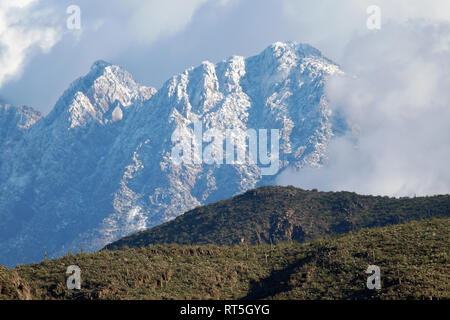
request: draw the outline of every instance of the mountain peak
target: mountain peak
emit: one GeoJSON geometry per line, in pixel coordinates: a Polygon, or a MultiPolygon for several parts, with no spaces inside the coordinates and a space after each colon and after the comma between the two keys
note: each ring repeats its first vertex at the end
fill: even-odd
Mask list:
{"type": "Polygon", "coordinates": [[[91,71],[96,71],[100,69],[103,69],[107,67],[112,65],[112,64],[103,60],[96,60],[91,66],[91,71]]]}
{"type": "Polygon", "coordinates": [[[324,58],[322,54],[319,50],[312,46],[308,44],[304,43],[300,43],[293,41],[288,41],[286,42],[276,42],[267,47],[263,52],[263,54],[268,54],[273,56],[278,59],[288,56],[294,56],[301,59],[302,58],[309,57],[324,58]]]}
{"type": "Polygon", "coordinates": [[[68,113],[70,116],[64,115],[63,119],[69,120],[68,128],[83,126],[92,120],[104,124],[112,120],[112,111],[121,108],[125,109],[134,104],[139,104],[148,99],[154,94],[156,90],[139,85],[129,73],[120,67],[102,60],[97,60],[92,65],[88,73],[74,81],[59,99],[47,120],[48,121],[54,121],[59,115],[68,113]]]}

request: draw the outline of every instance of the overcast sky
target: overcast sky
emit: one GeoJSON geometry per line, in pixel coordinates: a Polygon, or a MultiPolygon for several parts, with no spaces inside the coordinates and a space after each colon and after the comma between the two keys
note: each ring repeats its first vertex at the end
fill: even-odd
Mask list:
{"type": "Polygon", "coordinates": [[[393,21],[399,22],[417,18],[430,19],[434,21],[448,19],[450,14],[450,1],[444,0],[427,1],[423,0],[385,0],[381,1],[349,0],[340,1],[328,0],[176,0],[71,0],[0,0],[0,97],[13,104],[25,104],[47,113],[70,82],[87,72],[95,60],[101,59],[120,65],[133,74],[140,83],[158,87],[172,75],[204,60],[216,62],[234,54],[247,56],[256,54],[275,41],[293,40],[310,43],[336,62],[341,63],[343,49],[355,36],[372,32],[366,28],[367,6],[376,3],[382,10],[382,23],[393,21]],[[66,28],[67,8],[74,3],[81,8],[81,30],[70,30],[66,28]]]}
{"type": "Polygon", "coordinates": [[[307,170],[297,174],[288,173],[281,177],[279,183],[330,190],[343,189],[369,193],[404,195],[413,194],[450,193],[450,173],[448,162],[450,155],[449,111],[450,29],[450,1],[444,0],[176,0],[169,1],[151,0],[0,0],[0,100],[19,105],[28,105],[46,114],[53,106],[57,99],[74,79],[87,73],[91,64],[98,58],[122,66],[142,84],[159,88],[170,76],[204,60],[216,62],[234,54],[246,56],[257,54],[273,42],[291,40],[310,43],[343,67],[348,76],[331,80],[327,90],[331,107],[344,113],[354,130],[352,134],[334,140],[329,149],[329,162],[321,171],[307,170]],[[77,4],[81,10],[81,30],[67,29],[67,7],[77,4]],[[366,23],[369,15],[366,8],[376,4],[381,10],[381,30],[368,30],[366,23]]]}

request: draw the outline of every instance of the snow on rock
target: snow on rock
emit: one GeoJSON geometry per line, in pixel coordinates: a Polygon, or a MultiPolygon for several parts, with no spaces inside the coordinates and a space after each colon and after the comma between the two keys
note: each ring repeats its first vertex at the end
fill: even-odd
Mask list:
{"type": "MultiPolygon", "coordinates": [[[[324,85],[328,76],[339,71],[339,67],[321,55],[320,51],[308,45],[276,42],[258,55],[248,58],[233,56],[216,64],[206,61],[199,66],[189,68],[168,80],[159,90],[138,85],[130,74],[118,67],[102,61],[95,62],[87,75],[74,81],[57,102],[51,113],[44,118],[27,109],[8,111],[11,107],[0,106],[0,145],[15,135],[16,142],[0,158],[0,244],[0,264],[10,265],[41,260],[44,250],[52,257],[79,250],[81,246],[88,250],[96,250],[108,243],[128,234],[168,221],[194,207],[229,197],[260,185],[274,183],[275,176],[264,176],[258,163],[251,163],[247,154],[243,164],[205,163],[194,157],[190,163],[175,164],[172,160],[172,150],[177,143],[190,150],[195,150],[195,123],[201,123],[203,132],[213,129],[223,133],[228,129],[243,130],[280,129],[280,171],[287,166],[318,166],[322,161],[328,141],[333,135],[330,114],[324,94],[324,85]],[[184,132],[183,142],[172,140],[173,131],[184,132]]],[[[221,144],[211,146],[210,151],[219,153],[221,144]]],[[[245,142],[237,145],[237,152],[246,150],[245,142]]]]}

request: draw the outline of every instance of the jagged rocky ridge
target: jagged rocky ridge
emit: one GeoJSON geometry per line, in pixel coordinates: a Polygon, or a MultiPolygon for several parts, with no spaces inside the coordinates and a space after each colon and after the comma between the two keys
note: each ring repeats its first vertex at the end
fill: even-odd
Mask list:
{"type": "Polygon", "coordinates": [[[276,175],[262,176],[260,164],[246,161],[242,164],[172,163],[171,150],[177,142],[171,139],[175,129],[192,138],[194,122],[201,121],[204,131],[211,129],[280,129],[279,171],[288,166],[320,166],[328,141],[333,135],[333,124],[324,93],[324,87],[327,77],[340,71],[338,66],[321,55],[319,51],[307,45],[291,43],[275,43],[258,55],[248,58],[234,56],[216,64],[206,62],[172,77],[158,90],[137,84],[128,72],[102,61],[95,62],[87,75],[75,81],[63,94],[49,115],[43,117],[26,107],[0,106],[0,144],[2,151],[0,158],[0,264],[9,265],[42,260],[45,251],[50,258],[70,251],[95,250],[125,235],[165,222],[199,205],[227,198],[260,185],[273,184],[276,175]]]}

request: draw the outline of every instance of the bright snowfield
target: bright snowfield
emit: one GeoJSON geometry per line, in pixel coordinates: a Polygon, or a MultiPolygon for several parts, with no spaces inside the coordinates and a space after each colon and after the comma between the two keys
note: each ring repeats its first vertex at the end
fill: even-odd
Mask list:
{"type": "Polygon", "coordinates": [[[276,176],[261,175],[260,166],[246,162],[242,164],[174,164],[171,160],[171,150],[175,143],[171,139],[174,130],[186,130],[192,137],[194,122],[201,121],[204,129],[276,129],[280,129],[280,172],[288,166],[318,166],[323,159],[326,146],[339,124],[333,121],[323,92],[327,76],[340,71],[338,66],[321,55],[319,51],[308,45],[277,42],[258,55],[248,58],[234,56],[216,64],[205,62],[195,68],[190,68],[168,80],[159,90],[137,84],[128,72],[102,61],[95,62],[87,75],[75,81],[64,93],[48,116],[44,117],[30,108],[0,105],[0,264],[8,266],[42,260],[45,251],[49,257],[62,255],[69,251],[78,252],[82,247],[87,251],[100,249],[106,244],[131,233],[165,222],[197,206],[226,198],[263,184],[274,184],[276,176]]]}

